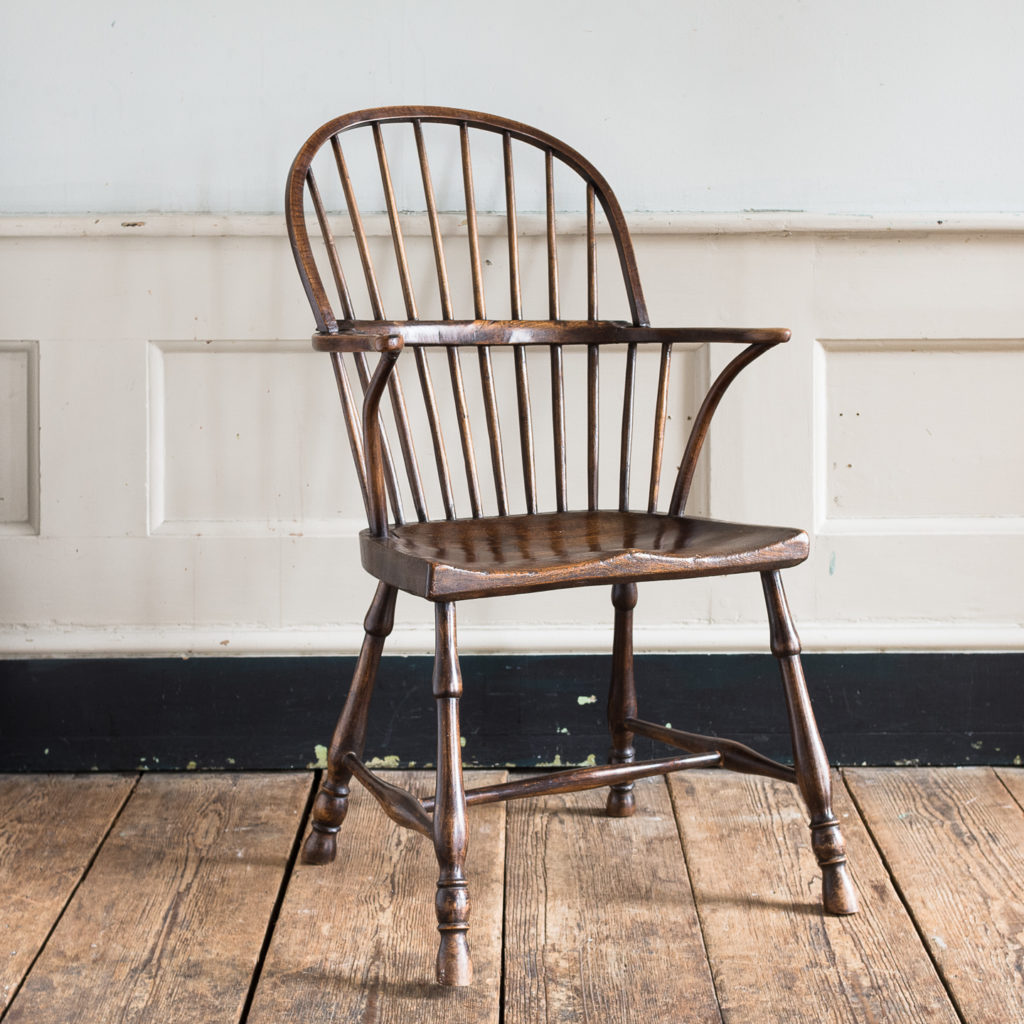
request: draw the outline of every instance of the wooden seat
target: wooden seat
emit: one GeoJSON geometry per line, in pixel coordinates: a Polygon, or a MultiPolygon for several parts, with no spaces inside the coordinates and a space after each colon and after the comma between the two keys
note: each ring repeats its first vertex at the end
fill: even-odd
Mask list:
{"type": "Polygon", "coordinates": [[[360,536],[363,566],[378,579],[427,600],[455,600],[587,585],[689,578],[755,571],[772,571],[797,565],[808,556],[808,538],[803,530],[737,524],[698,518],[614,510],[569,512],[416,523],[394,527],[384,539],[364,530],[360,536]]]}
{"type": "Polygon", "coordinates": [[[435,904],[440,940],[435,976],[442,985],[466,985],[471,979],[466,809],[485,802],[608,786],[607,814],[626,818],[635,811],[634,779],[714,765],[796,783],[810,813],[811,845],[822,872],[824,907],[837,915],[856,911],[839,824],[832,811],[829,769],[803,677],[799,641],[784,595],[780,571],[806,559],[809,541],[802,530],[728,523],[685,514],[709,425],[729,385],[743,368],[790,337],[784,328],[651,327],[626,222],[613,192],[593,165],[558,139],[520,123],[471,111],[432,107],[388,107],[343,114],[314,132],[292,163],[285,195],[289,237],[316,325],[313,347],[329,354],[368,525],[360,538],[363,566],[378,582],[349,693],[334,734],[301,859],[312,864],[333,860],[353,776],[365,785],[392,819],[432,840],[439,867],[435,904]],[[607,715],[611,739],[607,763],[466,791],[462,779],[459,708],[463,685],[457,654],[455,603],[471,598],[610,584],[614,623],[607,715]],[[632,618],[640,581],[758,572],[766,601],[771,648],[780,666],[793,743],[793,766],[780,764],[735,741],[687,732],[638,718],[632,654],[632,618]],[[400,589],[435,606],[435,663],[431,687],[437,710],[436,794],[425,800],[378,778],[362,762],[369,702],[400,589]],[[672,368],[691,359],[689,381],[701,383],[692,360],[709,345],[741,346],[686,417],[672,368]],[[632,743],[637,734],[676,748],[675,754],[637,763],[632,743]],[[663,467],[675,465],[672,487],[662,487],[663,467]],[[431,167],[446,170],[436,189],[431,167]]]}

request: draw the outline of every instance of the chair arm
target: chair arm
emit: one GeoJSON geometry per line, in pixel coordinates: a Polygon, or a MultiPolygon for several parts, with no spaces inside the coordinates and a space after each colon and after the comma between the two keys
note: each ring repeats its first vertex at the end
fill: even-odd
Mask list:
{"type": "Polygon", "coordinates": [[[348,331],[342,330],[334,333],[316,332],[312,335],[313,348],[319,351],[338,352],[383,352],[391,348],[396,337],[400,348],[403,342],[402,335],[393,328],[385,325],[380,331],[348,331]]]}
{"type": "Polygon", "coordinates": [[[312,337],[313,346],[317,351],[338,352],[358,352],[383,351],[392,335],[400,334],[409,346],[491,345],[524,345],[628,343],[651,344],[723,342],[741,344],[773,345],[789,340],[790,331],[779,328],[667,328],[632,325],[621,321],[347,321],[335,332],[317,332],[312,337]]]}
{"type": "Polygon", "coordinates": [[[382,427],[379,411],[380,402],[404,343],[401,334],[392,334],[385,337],[385,343],[378,350],[382,353],[365,391],[362,409],[362,419],[367,477],[368,521],[371,535],[381,538],[386,537],[388,520],[383,461],[382,427]]]}
{"type": "Polygon", "coordinates": [[[717,342],[769,347],[789,341],[792,332],[787,328],[673,327],[624,326],[619,332],[621,336],[615,340],[623,342],[654,343],[684,343],[695,344],[717,342]]]}
{"type": "Polygon", "coordinates": [[[731,360],[721,372],[709,389],[695,418],[677,475],[668,511],[669,515],[683,515],[698,458],[710,426],[710,422],[725,392],[740,371],[769,349],[789,338],[789,330],[778,332],[786,336],[775,341],[757,342],[751,344],[731,360]]]}

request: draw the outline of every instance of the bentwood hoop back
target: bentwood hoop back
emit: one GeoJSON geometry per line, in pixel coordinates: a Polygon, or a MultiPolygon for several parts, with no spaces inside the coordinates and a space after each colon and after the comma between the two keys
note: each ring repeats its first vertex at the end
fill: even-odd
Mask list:
{"type": "Polygon", "coordinates": [[[798,641],[779,573],[808,557],[807,535],[798,529],[728,523],[684,514],[711,418],[739,370],[790,336],[784,329],[651,328],[625,218],[606,181],[586,159],[550,135],[516,122],[471,111],[432,107],[390,107],[353,112],[327,123],[312,135],[294,160],[285,194],[289,236],[316,325],[314,347],[330,355],[368,525],[360,537],[363,566],[379,583],[364,624],[366,635],[332,745],[302,857],[307,864],[332,861],[355,775],[393,820],[432,839],[439,866],[436,907],[440,940],[436,979],[445,986],[470,983],[467,807],[498,800],[608,786],[607,814],[628,817],[635,807],[633,780],[698,766],[716,766],[794,782],[810,813],[811,845],[822,871],[824,908],[840,915],[857,910],[838,822],[832,811],[828,765],[804,681],[798,641]],[[607,714],[611,741],[609,763],[468,791],[463,787],[459,722],[462,683],[456,645],[456,602],[471,598],[601,584],[611,585],[614,633],[607,714]],[[759,572],[765,596],[772,652],[779,661],[793,741],[793,768],[733,741],[664,727],[638,717],[632,658],[632,619],[639,581],[759,572]],[[438,713],[436,794],[424,800],[377,777],[362,762],[369,702],[385,640],[392,630],[398,589],[435,604],[436,656],[432,687],[438,713]],[[685,438],[671,422],[672,354],[707,342],[744,345],[710,386],[685,438]],[[638,351],[650,349],[657,369],[652,402],[637,402],[638,351]],[[632,744],[638,734],[686,752],[637,763],[632,744]],[[599,318],[598,269],[604,282],[611,274],[622,319],[599,318]],[[601,445],[610,377],[617,395],[612,443],[601,445]],[[574,409],[585,423],[577,444],[572,444],[574,409]],[[663,466],[679,462],[672,482],[663,486],[663,466]],[[579,227],[573,240],[558,230],[567,221],[579,227]],[[539,400],[530,376],[548,378],[539,400]],[[537,179],[524,189],[525,169],[537,179]]]}

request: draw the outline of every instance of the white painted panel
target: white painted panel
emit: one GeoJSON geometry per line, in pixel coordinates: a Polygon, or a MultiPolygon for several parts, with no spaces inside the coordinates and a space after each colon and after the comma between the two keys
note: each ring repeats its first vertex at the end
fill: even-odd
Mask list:
{"type": "Polygon", "coordinates": [[[0,342],[0,533],[34,532],[37,528],[38,500],[37,376],[37,348],[34,342],[0,342]]]}
{"type": "Polygon", "coordinates": [[[823,341],[825,365],[825,438],[824,507],[826,519],[953,517],[995,518],[1024,516],[1024,404],[1020,400],[1020,386],[1024,378],[1024,341],[898,340],[872,341],[823,341]]]}
{"type": "MultiPolygon", "coordinates": [[[[353,652],[374,584],[361,570],[355,533],[363,521],[328,360],[309,350],[310,317],[280,225],[239,216],[223,224],[180,217],[138,235],[75,221],[30,221],[21,232],[0,233],[0,270],[8,301],[0,305],[0,338],[38,338],[39,534],[0,537],[0,651],[20,654],[353,652]]],[[[806,649],[1013,649],[1024,645],[1024,592],[1015,584],[1024,566],[1024,516],[1018,510],[1021,419],[1013,394],[1024,312],[1024,261],[1019,218],[932,233],[919,224],[819,220],[714,217],[715,237],[672,217],[636,220],[638,257],[654,324],[790,326],[794,337],[746,369],[719,408],[702,464],[703,490],[696,507],[725,518],[817,528],[809,563],[786,573],[788,592],[806,649]],[[828,414],[877,378],[874,427],[842,435],[828,414]],[[920,370],[935,401],[927,416],[948,433],[936,441],[916,435],[923,409],[900,403],[899,392],[916,388],[920,370]],[[859,459],[880,468],[851,488],[829,472],[829,450],[857,468],[859,459]],[[935,483],[951,450],[964,456],[956,468],[970,493],[935,483]],[[833,490],[851,503],[841,519],[823,510],[833,490]]],[[[764,650],[767,636],[757,578],[737,577],[644,586],[636,613],[638,650],[764,650]]],[[[607,650],[613,621],[606,587],[467,603],[460,611],[461,648],[467,651],[607,650]]],[[[732,346],[703,346],[673,355],[684,421],[704,384],[736,351],[732,346]]],[[[550,480],[550,395],[545,352],[530,363],[540,477],[550,480]]],[[[390,651],[431,650],[431,608],[402,595],[390,651]]],[[[611,351],[601,369],[604,452],[616,456],[620,381],[611,351]]],[[[641,358],[636,450],[647,446],[657,354],[641,358]]],[[[520,489],[514,396],[501,392],[510,487],[520,489]]],[[[582,408],[569,405],[569,443],[578,472],[585,431],[582,408]]],[[[578,237],[565,243],[567,292],[579,284],[571,259],[578,237]]],[[[451,267],[462,273],[461,228],[453,223],[451,267]]],[[[470,355],[464,367],[478,413],[478,368],[470,355]]],[[[634,503],[646,488],[646,456],[634,468],[634,503]]],[[[488,480],[486,431],[475,437],[482,478],[488,480]]],[[[424,477],[432,471],[422,422],[416,420],[424,477]]],[[[616,468],[605,466],[601,500],[611,501],[616,468]]],[[[580,378],[580,354],[566,352],[566,376],[580,378]]],[[[496,234],[492,271],[502,277],[502,236],[496,234]]],[[[399,361],[408,391],[416,390],[415,366],[399,361]]],[[[420,232],[408,243],[429,253],[430,238],[420,232]]],[[[544,238],[525,233],[523,253],[544,238]]],[[[679,455],[666,450],[667,476],[679,455]]]]}
{"type": "Polygon", "coordinates": [[[348,452],[345,430],[328,357],[296,343],[166,342],[151,346],[151,513],[155,532],[257,532],[301,535],[305,530],[351,533],[362,514],[360,493],[348,452]]]}

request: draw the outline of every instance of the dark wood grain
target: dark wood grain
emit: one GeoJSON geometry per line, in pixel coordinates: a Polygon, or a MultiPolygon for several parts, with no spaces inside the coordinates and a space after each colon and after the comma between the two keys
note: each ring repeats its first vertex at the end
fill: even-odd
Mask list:
{"type": "Polygon", "coordinates": [[[462,765],[459,702],[463,691],[456,644],[454,603],[440,602],[435,605],[435,664],[432,686],[437,712],[437,766],[432,824],[434,846],[439,868],[435,905],[440,941],[436,961],[436,981],[446,987],[462,987],[472,982],[472,969],[468,941],[470,900],[465,869],[469,838],[462,765]]]}
{"type": "Polygon", "coordinates": [[[418,314],[399,215],[390,171],[380,124],[375,122],[371,125],[378,162],[400,282],[408,320],[418,320],[418,314]]]}
{"type": "Polygon", "coordinates": [[[378,321],[385,316],[365,230],[359,209],[357,199],[339,138],[336,134],[331,136],[330,141],[338,172],[343,188],[353,234],[356,240],[373,317],[378,321]]]}
{"type": "Polygon", "coordinates": [[[460,136],[467,228],[470,253],[474,301],[474,314],[477,319],[483,319],[486,315],[485,299],[482,276],[479,237],[475,199],[468,125],[463,122],[460,126],[460,136]]]}
{"type": "Polygon", "coordinates": [[[309,793],[310,774],[188,775],[144,775],[5,1017],[5,1024],[95,1024],[100,1021],[235,1024],[240,1018],[309,793]]]}
{"type": "Polygon", "coordinates": [[[808,540],[803,531],[634,512],[599,511],[537,514],[454,522],[436,521],[392,527],[385,541],[365,531],[361,535],[363,564],[372,575],[420,597],[462,599],[480,596],[603,583],[623,583],[666,578],[692,578],[796,565],[806,557],[808,540]]]}
{"type": "MultiPolygon", "coordinates": [[[[345,324],[335,333],[319,333],[312,335],[313,347],[320,351],[379,351],[393,335],[400,335],[409,346],[545,345],[636,344],[685,344],[720,343],[770,347],[788,341],[790,334],[789,330],[772,328],[659,328],[647,326],[634,326],[620,321],[499,321],[479,319],[446,321],[356,320],[345,324]]],[[[748,364],[755,355],[742,352],[743,357],[748,364]]]]}
{"type": "Polygon", "coordinates": [[[445,517],[453,520],[456,514],[449,466],[436,395],[425,349],[417,348],[415,354],[422,395],[429,426],[445,517]]]}
{"type": "MultiPolygon", "coordinates": [[[[380,473],[383,477],[394,522],[405,523],[405,517],[398,478],[388,436],[378,410],[374,423],[375,443],[379,449],[379,454],[367,463],[368,481],[368,496],[372,497],[372,483],[380,473]]],[[[361,421],[364,437],[364,451],[369,442],[366,432],[367,416],[373,418],[373,410],[378,409],[387,379],[401,345],[401,336],[392,336],[380,350],[381,357],[374,372],[387,368],[371,396],[371,378],[366,353],[360,351],[353,354],[353,359],[363,393],[361,421]]],[[[375,517],[383,513],[386,519],[387,508],[379,503],[371,511],[369,505],[367,519],[369,524],[375,523],[375,517]]]]}
{"type": "Polygon", "coordinates": [[[463,461],[473,517],[479,518],[483,513],[472,435],[472,430],[466,395],[465,386],[458,349],[451,346],[447,351],[449,370],[463,456],[463,461]]]}
{"type": "Polygon", "coordinates": [[[442,316],[446,319],[453,318],[453,312],[447,268],[440,225],[427,152],[423,135],[421,122],[417,118],[413,123],[417,151],[435,258],[435,267],[437,275],[442,316]]]}
{"type": "Polygon", "coordinates": [[[93,856],[136,781],[135,775],[13,775],[0,777],[0,908],[0,1014],[7,1008],[48,935],[83,876],[93,856]]]}
{"type": "Polygon", "coordinates": [[[361,758],[365,745],[368,711],[385,642],[393,627],[396,589],[379,583],[373,600],[364,620],[364,637],[346,701],[337,723],[328,753],[328,765],[312,808],[310,832],[303,847],[302,856],[303,863],[321,864],[331,862],[336,854],[336,835],[347,814],[351,768],[346,759],[349,753],[361,758]]]}
{"type": "Polygon", "coordinates": [[[793,768],[775,761],[741,743],[725,738],[692,733],[633,718],[627,718],[624,724],[631,732],[695,753],[718,752],[723,767],[744,773],[761,775],[792,783],[796,783],[796,774],[793,768]]]}
{"type": "Polygon", "coordinates": [[[850,799],[838,778],[835,787],[835,809],[847,838],[855,883],[865,897],[860,914],[843,918],[822,913],[817,897],[818,871],[808,849],[805,812],[795,788],[777,780],[715,772],[692,772],[670,777],[669,781],[703,933],[725,1024],[768,1022],[780,1024],[876,1024],[882,1022],[957,1024],[959,1019],[850,799]]]}
{"type": "Polygon", "coordinates": [[[662,346],[659,367],[659,373],[654,420],[654,435],[648,497],[648,512],[657,511],[668,404],[668,393],[672,346],[670,342],[662,346]]]}
{"type": "Polygon", "coordinates": [[[507,131],[502,134],[508,246],[510,285],[510,297],[511,319],[517,320],[522,318],[522,297],[520,277],[515,185],[511,141],[511,135],[507,131]]]}
{"type": "Polygon", "coordinates": [[[975,1022],[1024,1021],[1024,812],[991,768],[922,768],[911,772],[887,769],[850,769],[845,774],[848,785],[964,1020],[975,1022]]]}
{"type": "Polygon", "coordinates": [[[792,739],[796,782],[809,813],[813,851],[822,870],[822,896],[825,910],[838,915],[853,914],[858,910],[857,896],[849,876],[844,842],[839,822],[831,808],[831,777],[828,762],[812,709],[800,658],[801,646],[788,606],[778,570],[761,572],[768,613],[772,653],[777,658],[781,673],[792,739]]]}
{"type": "MultiPolygon", "coordinates": [[[[637,699],[633,661],[633,613],[638,597],[636,583],[615,584],[612,588],[612,603],[615,609],[611,675],[607,706],[607,719],[612,743],[608,758],[610,764],[627,764],[634,761],[633,734],[627,723],[637,715],[637,699]]],[[[629,817],[635,812],[634,786],[628,783],[613,785],[608,794],[606,812],[611,817],[629,817]]]]}
{"type": "Polygon", "coordinates": [[[554,159],[551,150],[545,150],[545,199],[548,278],[548,315],[551,320],[559,320],[559,287],[554,179],[554,159]]]}
{"type": "Polygon", "coordinates": [[[621,512],[630,509],[630,483],[634,408],[636,384],[636,368],[637,346],[636,342],[630,342],[627,347],[620,441],[618,507],[621,512]]]}
{"type": "Polygon", "coordinates": [[[492,471],[496,495],[497,511],[498,516],[509,514],[506,481],[500,422],[498,412],[490,347],[482,346],[478,351],[482,390],[485,405],[488,436],[490,444],[492,471]]]}
{"type": "Polygon", "coordinates": [[[588,431],[587,450],[587,476],[588,510],[595,511],[599,508],[599,380],[600,365],[599,361],[600,349],[597,343],[589,343],[588,348],[587,400],[587,427],[588,431]]]}
{"type": "Polygon", "coordinates": [[[536,483],[536,474],[534,458],[534,446],[529,381],[525,347],[521,345],[514,345],[515,378],[519,424],[520,445],[527,513],[537,512],[536,483]]]}
{"type": "MultiPolygon", "coordinates": [[[[605,765],[589,765],[517,779],[499,784],[466,790],[466,805],[470,807],[501,801],[515,800],[538,796],[578,792],[622,784],[631,790],[634,780],[669,774],[676,771],[717,766],[721,759],[716,751],[704,754],[680,756],[643,761],[605,765]]],[[[421,803],[423,810],[433,811],[435,803],[434,798],[422,798],[421,803]]],[[[408,823],[406,827],[417,827],[408,823]]]]}
{"type": "Polygon", "coordinates": [[[782,328],[651,328],[626,220],[609,185],[592,164],[558,139],[519,122],[456,108],[404,106],[357,111],[335,118],[312,134],[293,161],[285,194],[290,243],[315,322],[314,348],[332,353],[352,448],[364,494],[369,529],[360,535],[363,567],[393,596],[398,589],[435,602],[437,761],[435,796],[421,805],[410,793],[380,781],[359,759],[365,710],[385,632],[370,630],[332,748],[331,765],[317,800],[305,856],[310,863],[330,861],[347,803],[349,777],[355,772],[395,821],[432,837],[439,868],[435,905],[441,939],[435,974],[442,986],[465,987],[470,981],[466,805],[609,784],[608,815],[625,818],[635,811],[633,781],[653,772],[673,772],[707,762],[796,782],[811,816],[811,844],[823,873],[824,906],[836,914],[854,913],[857,907],[838,821],[832,811],[828,767],[803,676],[796,633],[778,574],[808,557],[807,534],[797,529],[720,522],[683,516],[693,476],[715,412],[738,372],[790,335],[782,328]],[[611,736],[610,767],[582,767],[527,785],[501,785],[466,795],[462,775],[459,701],[461,697],[454,602],[465,599],[611,583],[615,623],[607,717],[611,736]],[[696,752],[634,764],[633,732],[639,720],[632,662],[632,629],[638,582],[756,572],[763,577],[773,652],[779,660],[793,741],[794,772],[737,743],[650,725],[645,735],[696,752]],[[686,442],[666,515],[657,513],[668,427],[672,347],[704,343],[743,344],[706,393],[686,442]],[[349,132],[372,136],[405,312],[405,320],[387,319],[341,137],[349,132]],[[462,185],[465,218],[474,319],[456,319],[423,124],[442,125],[459,150],[443,155],[462,185]],[[486,320],[486,285],[495,275],[492,248],[481,244],[472,153],[474,144],[486,135],[501,147],[501,168],[483,195],[504,195],[504,227],[507,240],[509,319],[486,320]],[[585,200],[586,320],[561,320],[555,172],[573,177],[585,200]],[[371,306],[369,321],[354,314],[332,229],[311,170],[314,157],[328,144],[334,156],[371,306]],[[602,509],[599,490],[599,363],[604,344],[625,347],[619,418],[616,509],[602,509]],[[406,347],[413,349],[442,497],[444,519],[430,518],[397,364],[406,347]],[[521,265],[516,173],[527,174],[543,158],[546,273],[534,275],[521,265]],[[457,516],[443,435],[441,408],[428,371],[426,350],[444,348],[469,497],[470,517],[457,516]],[[433,256],[419,272],[411,266],[394,182],[421,180],[433,256]],[[462,349],[476,349],[496,508],[484,507],[470,422],[477,394],[469,395],[459,356],[462,349]],[[536,454],[527,351],[534,346],[548,346],[552,458],[536,454]],[[599,219],[602,250],[608,234],[615,249],[629,314],[625,320],[599,320],[599,219]],[[506,480],[499,396],[515,394],[525,514],[510,514],[517,488],[506,480]],[[568,439],[572,392],[586,386],[586,511],[570,493],[570,482],[581,475],[570,457],[568,439]],[[636,452],[650,419],[637,390],[640,346],[661,347],[649,455],[636,452]],[[338,318],[324,288],[306,221],[309,192],[341,306],[338,318]],[[380,412],[387,391],[417,522],[404,521],[398,468],[380,412]],[[415,140],[415,164],[392,178],[383,127],[415,140]],[[420,319],[413,285],[436,275],[442,320],[420,319]],[[340,366],[341,353],[351,353],[364,391],[359,416],[340,366]],[[566,372],[565,345],[587,346],[586,384],[566,372]],[[631,474],[633,464],[651,467],[641,511],[632,508],[631,474]],[[511,347],[511,380],[499,382],[494,347],[511,347]],[[544,282],[542,301],[528,301],[527,284],[536,277],[544,282]],[[371,377],[366,357],[372,351],[380,355],[371,377]],[[541,507],[552,493],[555,511],[541,507]]]}
{"type": "Polygon", "coordinates": [[[554,796],[508,805],[508,827],[505,980],[505,1024],[534,1024],[539,1021],[578,1024],[687,1021],[696,1024],[721,1024],[683,858],[665,787],[660,781],[638,783],[637,813],[630,819],[605,819],[600,795],[554,796]]]}

